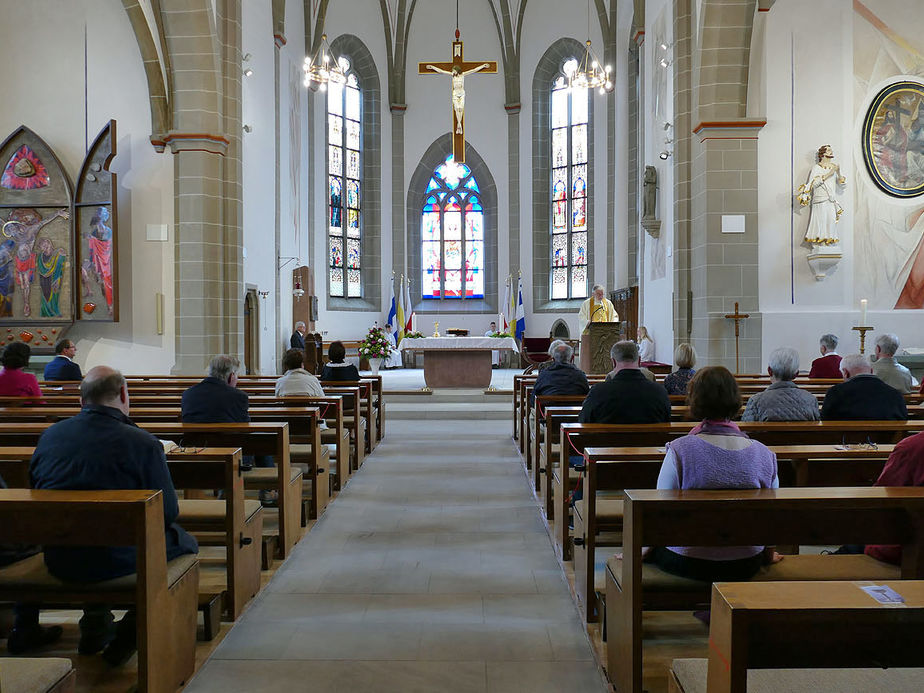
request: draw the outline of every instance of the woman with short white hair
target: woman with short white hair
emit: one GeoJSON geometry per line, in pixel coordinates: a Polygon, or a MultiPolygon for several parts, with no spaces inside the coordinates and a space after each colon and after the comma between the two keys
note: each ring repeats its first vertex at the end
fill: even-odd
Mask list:
{"type": "Polygon", "coordinates": [[[795,349],[783,347],[771,352],[768,365],[768,372],[771,378],[771,384],[764,392],[753,395],[748,401],[741,421],[787,421],[816,420],[820,418],[818,401],[812,394],[799,388],[793,381],[799,371],[799,354],[795,349]]]}

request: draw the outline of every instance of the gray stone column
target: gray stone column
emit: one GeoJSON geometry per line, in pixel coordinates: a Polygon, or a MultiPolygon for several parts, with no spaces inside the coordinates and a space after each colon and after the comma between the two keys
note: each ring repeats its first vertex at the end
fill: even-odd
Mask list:
{"type": "MultiPolygon", "coordinates": [[[[392,248],[391,265],[392,269],[405,268],[396,274],[407,274],[406,263],[406,245],[407,235],[405,213],[405,177],[404,173],[405,155],[405,126],[404,115],[407,108],[406,104],[393,104],[389,105],[391,113],[392,147],[391,167],[392,171],[392,248]]],[[[416,292],[421,289],[415,285],[410,299],[414,302],[416,292]]],[[[420,284],[418,279],[413,285],[420,284]]]]}
{"type": "MultiPolygon", "coordinates": [[[[520,253],[520,163],[519,159],[520,151],[519,143],[520,129],[520,104],[504,106],[507,113],[508,141],[508,224],[509,248],[508,269],[501,268],[501,274],[498,278],[498,287],[503,284],[508,274],[512,274],[521,266],[520,253]]],[[[498,305],[504,297],[498,296],[498,305]]]]}
{"type": "Polygon", "coordinates": [[[763,121],[741,121],[713,125],[701,124],[695,129],[692,188],[692,248],[690,256],[692,282],[693,344],[704,363],[735,368],[734,323],[723,316],[733,312],[736,300],[741,312],[750,314],[750,318],[741,324],[740,347],[740,373],[756,373],[761,371],[761,321],[758,299],[757,135],[763,121]],[[745,233],[722,233],[722,222],[725,215],[744,216],[745,233]]]}

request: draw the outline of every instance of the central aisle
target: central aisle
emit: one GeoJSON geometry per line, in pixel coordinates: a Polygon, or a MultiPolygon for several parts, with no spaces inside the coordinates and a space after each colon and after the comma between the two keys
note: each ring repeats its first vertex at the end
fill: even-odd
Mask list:
{"type": "Polygon", "coordinates": [[[510,435],[510,421],[416,421],[388,420],[387,437],[309,533],[187,688],[191,693],[246,691],[327,691],[578,692],[607,690],[533,499],[510,435]]]}

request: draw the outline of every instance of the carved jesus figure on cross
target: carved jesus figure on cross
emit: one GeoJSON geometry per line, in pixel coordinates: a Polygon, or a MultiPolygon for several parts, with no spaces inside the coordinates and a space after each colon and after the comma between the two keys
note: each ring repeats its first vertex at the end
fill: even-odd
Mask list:
{"type": "Polygon", "coordinates": [[[464,83],[464,77],[470,74],[486,69],[490,67],[489,63],[483,63],[475,67],[465,71],[454,65],[451,70],[446,70],[431,64],[426,65],[427,69],[437,73],[451,75],[452,79],[452,101],[455,117],[455,134],[463,134],[462,124],[464,115],[464,104],[465,100],[464,83]]]}
{"type": "Polygon", "coordinates": [[[464,150],[465,143],[464,136],[464,114],[465,102],[464,79],[468,75],[480,72],[487,73],[497,73],[497,65],[496,61],[466,62],[463,57],[463,43],[459,38],[459,33],[456,29],[456,40],[452,42],[452,62],[435,62],[419,63],[418,68],[419,74],[440,74],[452,76],[452,94],[453,126],[451,131],[453,138],[453,159],[458,163],[464,163],[465,159],[464,150]]]}

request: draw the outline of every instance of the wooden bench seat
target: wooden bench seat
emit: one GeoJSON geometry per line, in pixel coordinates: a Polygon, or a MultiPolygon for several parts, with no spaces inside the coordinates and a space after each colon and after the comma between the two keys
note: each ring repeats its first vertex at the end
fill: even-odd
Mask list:
{"type": "Polygon", "coordinates": [[[0,692],[5,693],[73,693],[76,689],[76,673],[70,660],[65,658],[29,658],[5,657],[0,660],[0,692]]]}
{"type": "Polygon", "coordinates": [[[135,546],[137,553],[138,574],[99,583],[83,584],[65,583],[49,575],[39,555],[4,568],[0,580],[0,600],[51,605],[79,606],[102,603],[136,608],[138,635],[138,690],[142,693],[174,693],[190,679],[195,667],[195,653],[198,565],[197,556],[183,556],[168,563],[166,559],[162,492],[146,491],[61,491],[0,489],[0,541],[69,546],[135,546]]]}
{"type": "Polygon", "coordinates": [[[771,586],[764,583],[717,583],[712,587],[709,660],[681,663],[674,661],[672,677],[674,690],[722,693],[745,690],[842,691],[919,691],[924,680],[924,651],[920,646],[920,634],[924,624],[924,582],[916,580],[900,581],[876,581],[895,590],[905,601],[899,606],[880,603],[861,588],[869,582],[793,582],[771,586]],[[780,672],[781,667],[802,667],[780,672]]]}
{"type": "Polygon", "coordinates": [[[710,602],[709,585],[665,575],[642,560],[642,546],[737,546],[777,544],[837,545],[843,543],[900,544],[905,556],[900,571],[862,555],[788,556],[779,564],[766,568],[760,579],[801,580],[847,579],[882,580],[888,573],[906,580],[924,577],[924,488],[797,489],[718,491],[680,491],[626,490],[623,560],[608,560],[606,574],[607,671],[617,693],[642,693],[642,611],[647,610],[692,610],[710,602]]]}
{"type": "MultiPolygon", "coordinates": [[[[899,669],[865,668],[836,669],[826,668],[822,669],[772,669],[747,671],[746,689],[747,693],[779,693],[783,691],[791,693],[844,693],[848,691],[859,693],[920,693],[924,679],[924,668],[903,668],[899,669]]],[[[670,673],[668,693],[713,693],[716,689],[707,687],[707,658],[673,659],[670,673]]]]}

